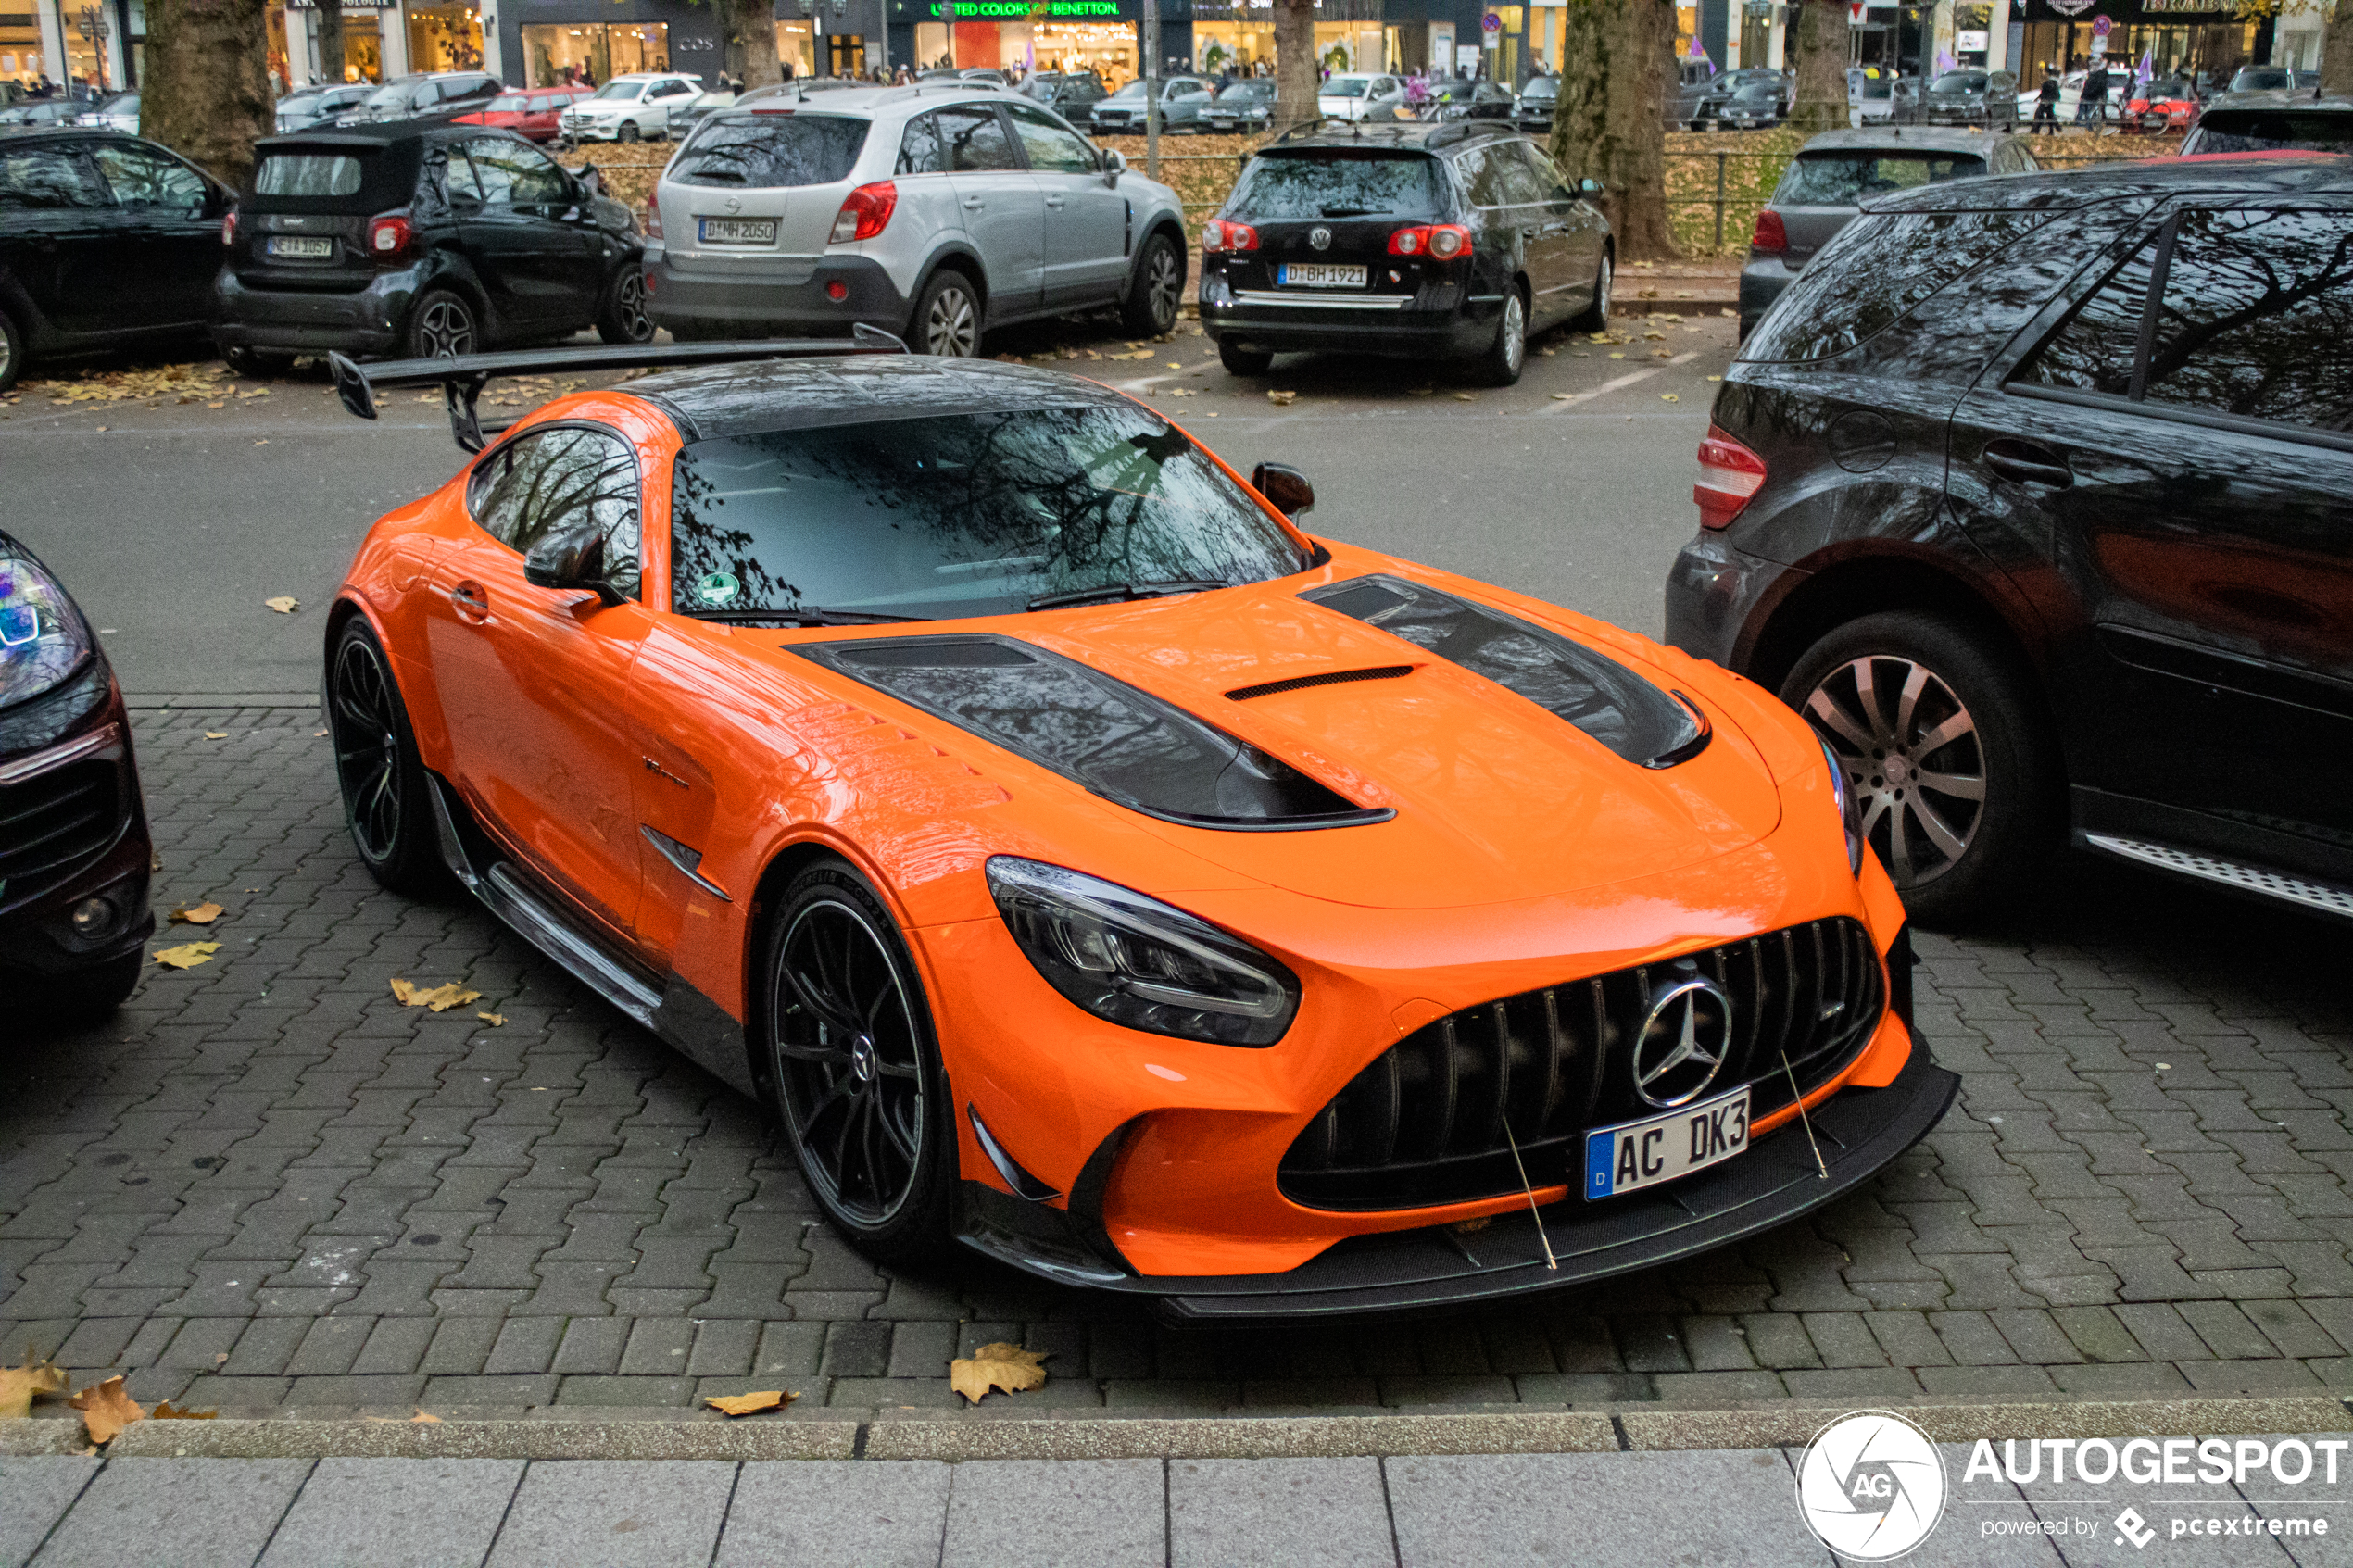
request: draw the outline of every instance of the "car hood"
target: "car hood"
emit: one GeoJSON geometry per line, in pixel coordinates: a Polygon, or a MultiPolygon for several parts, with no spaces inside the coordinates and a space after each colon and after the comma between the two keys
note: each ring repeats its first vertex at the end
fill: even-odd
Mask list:
{"type": "Polygon", "coordinates": [[[1709,679],[1700,666],[1619,633],[1462,584],[1395,567],[1374,575],[1326,574],[1193,596],[995,620],[989,631],[846,640],[796,649],[1135,809],[1147,830],[1240,877],[1338,903],[1371,908],[1455,908],[1577,892],[1699,865],[1750,847],[1780,824],[1780,802],[1771,768],[1747,735],[1696,688],[1709,679]],[[1619,753],[1656,744],[1604,701],[1578,706],[1540,667],[1562,631],[1634,709],[1654,703],[1690,736],[1694,711],[1709,730],[1670,766],[1646,766],[1619,753]],[[1237,800],[1236,785],[1269,807],[1270,821],[1203,826],[1195,799],[1237,800]],[[1204,721],[1243,749],[1224,773],[1193,760],[1189,719],[1204,721]],[[1429,633],[1452,604],[1478,619],[1490,649],[1455,661],[1464,641],[1429,633]],[[925,645],[964,644],[937,678],[908,678],[925,645]],[[1417,599],[1407,620],[1377,621],[1382,593],[1417,599]],[[1492,659],[1494,646],[1535,673],[1532,685],[1492,659]],[[1471,668],[1482,660],[1535,698],[1471,668]],[[1109,693],[1109,710],[1096,706],[1088,683],[1109,693]]]}

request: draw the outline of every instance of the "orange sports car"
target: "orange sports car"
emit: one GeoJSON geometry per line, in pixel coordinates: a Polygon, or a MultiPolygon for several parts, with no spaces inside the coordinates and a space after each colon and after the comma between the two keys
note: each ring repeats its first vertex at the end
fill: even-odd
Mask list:
{"type": "Polygon", "coordinates": [[[442,384],[469,465],[443,488],[372,526],[329,616],[324,693],[354,844],[380,884],[410,894],[457,882],[613,1005],[778,1114],[824,1213],[864,1251],[903,1264],[961,1242],[1054,1281],[1155,1297],[1173,1317],[1301,1316],[1430,1306],[1587,1281],[1734,1243],[1848,1192],[1923,1135],[1957,1089],[1912,1031],[1903,906],[1861,837],[1854,799],[1817,734],[1768,693],[1709,664],[1537,600],[1302,532],[1314,492],[1296,470],[1265,466],[1248,483],[1155,408],[1092,382],[1012,365],[908,356],[881,333],[851,342],[541,350],[368,367],[334,362],[346,406],[371,418],[381,388],[442,384]],[[661,372],[557,398],[499,432],[482,428],[475,400],[491,377],[630,366],[661,372]]]}

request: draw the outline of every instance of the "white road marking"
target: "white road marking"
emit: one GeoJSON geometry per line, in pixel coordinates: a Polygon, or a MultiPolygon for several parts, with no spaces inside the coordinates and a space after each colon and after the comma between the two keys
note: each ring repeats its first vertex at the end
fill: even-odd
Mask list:
{"type": "Polygon", "coordinates": [[[1536,410],[1539,415],[1550,415],[1648,379],[1669,368],[1686,363],[1697,358],[1699,352],[1695,350],[1677,356],[1664,363],[1623,374],[1586,392],[1550,401],[1548,405],[1536,410]]]}

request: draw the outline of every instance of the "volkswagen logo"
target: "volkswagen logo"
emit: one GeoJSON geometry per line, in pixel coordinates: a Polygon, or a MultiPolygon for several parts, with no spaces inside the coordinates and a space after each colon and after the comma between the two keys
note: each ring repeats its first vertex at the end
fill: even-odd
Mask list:
{"type": "Polygon", "coordinates": [[[1633,1045],[1632,1068],[1635,1091],[1645,1103],[1664,1110],[1693,1101],[1712,1085],[1722,1066],[1731,1036],[1731,1005],[1725,992],[1711,980],[1694,976],[1668,982],[1656,993],[1633,1045]]]}
{"type": "Polygon", "coordinates": [[[1332,237],[1331,231],[1327,227],[1319,225],[1309,232],[1308,240],[1312,249],[1321,252],[1328,249],[1332,237]]]}

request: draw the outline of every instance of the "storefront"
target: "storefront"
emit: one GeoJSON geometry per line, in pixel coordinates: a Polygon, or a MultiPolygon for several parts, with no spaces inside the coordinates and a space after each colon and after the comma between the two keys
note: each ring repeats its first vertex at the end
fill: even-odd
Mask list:
{"type": "Polygon", "coordinates": [[[2088,68],[2095,58],[2106,61],[2111,70],[2133,71],[2146,55],[2154,76],[2195,76],[2219,87],[2243,64],[2263,60],[2270,33],[2262,23],[2239,19],[2233,0],[2027,0],[2021,53],[2010,61],[2024,91],[2036,87],[2046,72],[2088,68]]]}
{"type": "MultiPolygon", "coordinates": [[[[914,61],[920,68],[950,64],[961,69],[986,67],[1023,70],[1095,70],[1113,90],[1141,74],[1139,0],[958,0],[951,39],[946,0],[922,0],[923,19],[911,30],[914,61]]],[[[1162,54],[1173,60],[1196,59],[1192,7],[1183,0],[1166,0],[1160,6],[1162,54]]],[[[1271,56],[1271,22],[1265,47],[1271,56]]],[[[1237,47],[1239,35],[1225,47],[1237,47]]]]}
{"type": "Polygon", "coordinates": [[[59,81],[61,58],[75,81],[116,88],[124,85],[119,55],[109,59],[108,42],[118,23],[110,16],[96,33],[89,26],[95,13],[85,14],[82,4],[69,0],[0,0],[0,76],[31,84],[44,75],[59,81]]]}
{"type": "Polygon", "coordinates": [[[582,22],[525,24],[522,29],[522,86],[542,87],[572,82],[600,84],[620,74],[670,69],[669,24],[659,22],[617,23],[582,22]]]}
{"type": "Polygon", "coordinates": [[[484,66],[483,31],[479,11],[468,4],[429,7],[412,3],[404,6],[409,70],[421,72],[479,69],[484,66]]]}

